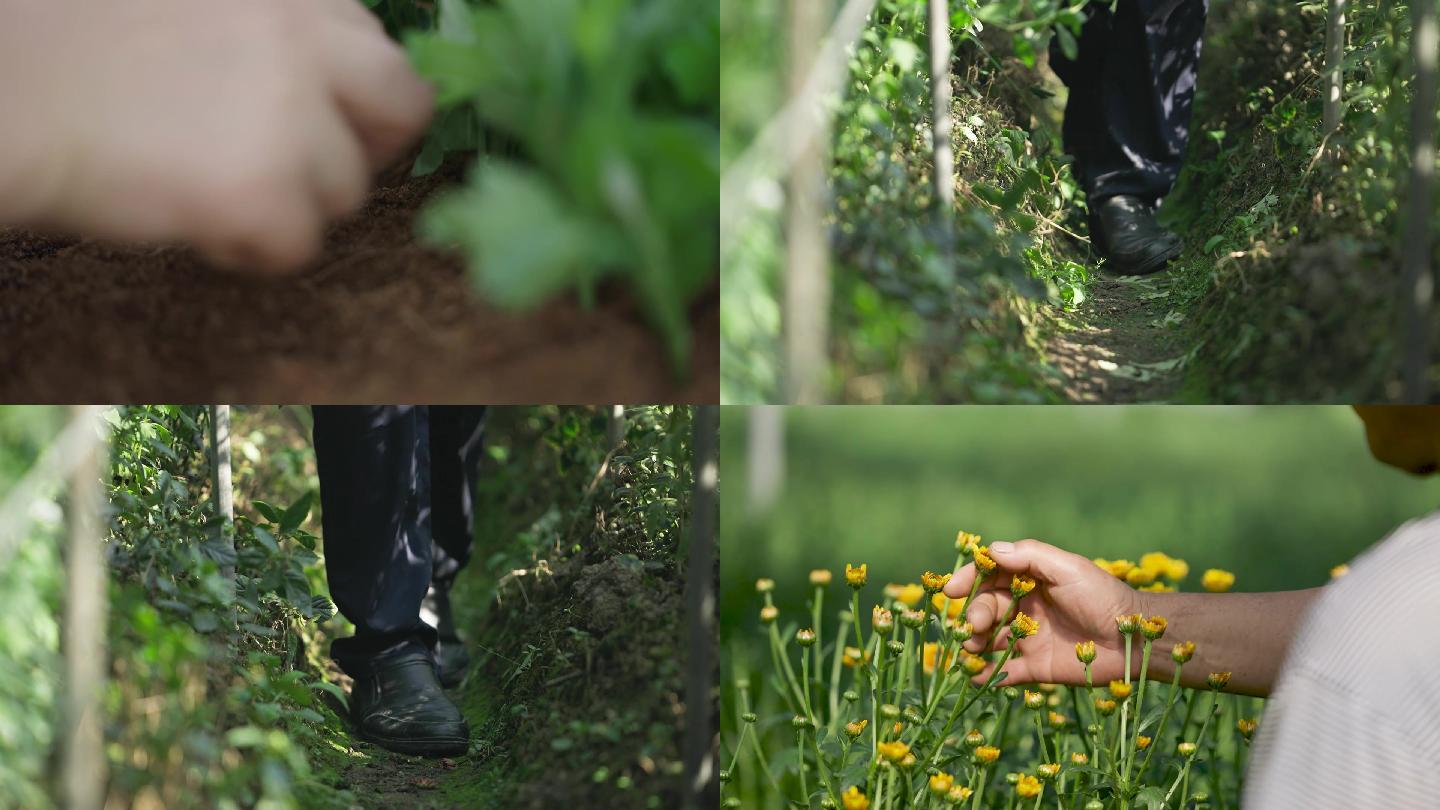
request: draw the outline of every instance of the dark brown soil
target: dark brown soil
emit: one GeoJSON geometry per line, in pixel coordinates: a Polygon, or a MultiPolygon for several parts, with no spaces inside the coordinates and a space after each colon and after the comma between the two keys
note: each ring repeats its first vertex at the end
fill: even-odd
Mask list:
{"type": "Polygon", "coordinates": [[[300,275],[277,280],[218,272],[187,248],[123,246],[0,230],[0,397],[7,401],[51,402],[214,401],[263,402],[371,402],[608,403],[641,402],[694,403],[718,401],[719,287],[691,309],[695,349],[688,381],[672,375],[661,341],[644,320],[637,303],[619,284],[605,287],[592,311],[570,296],[529,313],[505,312],[476,297],[464,276],[461,260],[415,244],[412,220],[429,195],[459,174],[452,167],[434,177],[382,184],[361,212],[331,229],[324,257],[300,275]]]}

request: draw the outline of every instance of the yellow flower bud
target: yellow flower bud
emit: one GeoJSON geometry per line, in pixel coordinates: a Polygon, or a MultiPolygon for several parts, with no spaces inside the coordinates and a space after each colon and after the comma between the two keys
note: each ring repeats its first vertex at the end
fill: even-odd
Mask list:
{"type": "Polygon", "coordinates": [[[927,593],[933,594],[939,592],[949,580],[952,575],[948,573],[938,574],[926,570],[921,577],[921,582],[922,586],[927,593]]]}
{"type": "Polygon", "coordinates": [[[1160,616],[1150,616],[1142,621],[1141,626],[1141,631],[1145,638],[1152,641],[1157,640],[1163,636],[1167,627],[1167,620],[1160,616]]]}
{"type": "Polygon", "coordinates": [[[893,612],[877,605],[872,608],[872,627],[875,632],[882,636],[886,636],[893,630],[894,622],[893,612]]]}
{"type": "Polygon", "coordinates": [[[1118,631],[1123,635],[1131,635],[1138,629],[1143,618],[1140,613],[1131,614],[1116,616],[1115,619],[1118,631]]]}
{"type": "Polygon", "coordinates": [[[1177,751],[1181,756],[1188,757],[1194,754],[1197,749],[1197,745],[1193,742],[1183,741],[1177,744],[1177,751]]]}
{"type": "Polygon", "coordinates": [[[778,609],[771,604],[761,608],[760,615],[760,621],[765,624],[773,623],[778,617],[778,609]]]}
{"type": "Polygon", "coordinates": [[[1122,682],[1124,681],[1112,680],[1108,685],[1110,693],[1116,700],[1123,701],[1129,697],[1133,690],[1133,684],[1122,682]]]}
{"type": "Polygon", "coordinates": [[[1142,735],[1138,735],[1136,741],[1137,750],[1144,750],[1148,748],[1152,741],[1150,737],[1142,735]]]}
{"type": "Polygon", "coordinates": [[[1096,709],[1104,716],[1109,716],[1114,712],[1118,705],[1115,700],[1104,698],[1096,698],[1095,703],[1096,709]]]}
{"type": "Polygon", "coordinates": [[[847,735],[853,739],[859,737],[864,731],[868,725],[868,719],[863,719],[850,722],[845,725],[844,729],[847,735]]]}
{"type": "Polygon", "coordinates": [[[930,776],[928,782],[930,791],[937,796],[947,795],[953,785],[953,776],[942,772],[930,776]]]}
{"type": "Polygon", "coordinates": [[[1240,718],[1236,724],[1237,729],[1244,739],[1248,742],[1252,740],[1258,724],[1254,719],[1240,718]]]}
{"type": "Polygon", "coordinates": [[[1204,589],[1211,592],[1226,592],[1233,587],[1235,580],[1235,574],[1221,569],[1208,569],[1202,575],[1201,584],[1204,589]]]}
{"type": "Polygon", "coordinates": [[[1193,657],[1196,647],[1192,641],[1179,642],[1172,647],[1172,660],[1177,664],[1182,665],[1189,662],[1193,657]]]}
{"type": "Polygon", "coordinates": [[[973,792],[971,788],[961,785],[957,785],[951,789],[947,795],[947,801],[952,804],[958,804],[969,798],[973,792]]]}
{"type": "Polygon", "coordinates": [[[887,595],[910,608],[918,606],[925,595],[924,589],[920,584],[909,583],[902,586],[895,585],[887,586],[887,595]]]}
{"type": "Polygon", "coordinates": [[[1050,711],[1047,718],[1050,726],[1055,729],[1059,730],[1064,728],[1068,723],[1068,718],[1064,715],[1054,711],[1050,711]]]}
{"type": "Polygon", "coordinates": [[[765,578],[757,579],[756,586],[757,593],[768,593],[773,591],[775,584],[773,579],[765,578]]]}
{"type": "Polygon", "coordinates": [[[1155,582],[1156,578],[1155,574],[1143,568],[1136,567],[1128,570],[1125,577],[1125,581],[1132,586],[1142,586],[1149,585],[1155,582]]]}
{"type": "Polygon", "coordinates": [[[1073,765],[1080,766],[1086,766],[1089,762],[1089,757],[1085,752],[1081,751],[1071,753],[1071,760],[1073,765]]]}
{"type": "Polygon", "coordinates": [[[909,745],[902,741],[897,740],[893,741],[879,743],[877,747],[878,752],[884,759],[894,763],[900,763],[910,752],[909,745]]]}
{"type": "Polygon", "coordinates": [[[988,662],[982,657],[965,652],[962,655],[962,661],[961,665],[966,674],[972,676],[978,675],[986,666],[988,662]]]}
{"type": "Polygon", "coordinates": [[[867,797],[861,793],[857,786],[851,786],[841,797],[843,806],[843,810],[868,810],[869,806],[869,801],[867,797]]]}
{"type": "Polygon", "coordinates": [[[813,629],[806,628],[797,630],[795,638],[798,645],[802,647],[808,647],[813,646],[816,640],[816,635],[813,629]]]}
{"type": "Polygon", "coordinates": [[[848,586],[858,590],[866,584],[868,564],[862,564],[856,567],[846,562],[845,571],[845,575],[848,586]]]}
{"type": "Polygon", "coordinates": [[[981,536],[961,530],[957,534],[955,546],[957,551],[968,552],[981,543],[981,536]]]}
{"type": "Polygon", "coordinates": [[[964,745],[972,749],[976,748],[984,744],[985,740],[984,735],[977,729],[972,729],[967,733],[963,739],[964,745]]]}
{"type": "Polygon", "coordinates": [[[1043,786],[1037,777],[1028,774],[1021,776],[1016,785],[1016,792],[1019,797],[1027,799],[1034,798],[1040,795],[1043,791],[1043,786]]]}
{"type": "Polygon", "coordinates": [[[925,622],[926,614],[921,611],[905,609],[901,611],[900,618],[901,625],[910,629],[918,629],[924,626],[925,622]]]}
{"type": "Polygon", "coordinates": [[[1040,692],[1033,692],[1029,690],[1024,690],[1023,696],[1024,700],[1024,704],[1027,708],[1037,710],[1043,707],[1045,703],[1045,695],[1040,692]]]}
{"type": "Polygon", "coordinates": [[[1000,755],[1000,749],[992,746],[982,745],[974,749],[973,755],[975,762],[987,765],[996,761],[1000,755]]]}
{"type": "Polygon", "coordinates": [[[1077,643],[1075,648],[1077,659],[1084,664],[1090,664],[1095,660],[1097,652],[1096,643],[1092,640],[1077,643]]]}
{"type": "Polygon", "coordinates": [[[1330,572],[1331,579],[1337,579],[1349,573],[1349,568],[1348,564],[1340,564],[1332,568],[1330,572]]]}
{"type": "Polygon", "coordinates": [[[1038,630],[1038,623],[1032,618],[1022,612],[1017,612],[1015,617],[1010,626],[1012,636],[1018,639],[1023,639],[1034,635],[1038,630]]]}
{"type": "Polygon", "coordinates": [[[1042,763],[1037,766],[1037,773],[1040,778],[1046,780],[1054,779],[1060,772],[1062,766],[1058,763],[1042,763]]]}
{"type": "Polygon", "coordinates": [[[829,585],[832,581],[832,572],[827,569],[816,569],[809,573],[809,583],[816,586],[824,586],[829,585]]]}
{"type": "Polygon", "coordinates": [[[1036,586],[1036,581],[1031,577],[1021,574],[1014,574],[1012,578],[1010,589],[1013,597],[1018,600],[1029,594],[1036,586]]]}
{"type": "MultiPolygon", "coordinates": [[[[842,662],[847,667],[853,668],[860,664],[862,660],[862,651],[858,648],[846,646],[843,651],[842,662]]],[[[867,661],[871,658],[868,652],[864,654],[864,661],[867,661]]]]}
{"type": "Polygon", "coordinates": [[[992,558],[988,556],[988,546],[975,546],[973,550],[973,559],[978,575],[983,578],[992,574],[998,565],[992,558]]]}
{"type": "Polygon", "coordinates": [[[1211,688],[1217,690],[1223,690],[1228,684],[1232,673],[1228,671],[1224,672],[1210,673],[1207,678],[1207,685],[1211,688]]]}

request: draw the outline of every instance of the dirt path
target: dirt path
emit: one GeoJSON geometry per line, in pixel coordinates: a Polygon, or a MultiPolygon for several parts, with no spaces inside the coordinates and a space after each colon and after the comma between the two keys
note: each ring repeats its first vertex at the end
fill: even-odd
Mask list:
{"type": "Polygon", "coordinates": [[[1058,319],[1045,344],[1045,354],[1064,377],[1063,392],[1074,403],[1122,403],[1165,402],[1174,397],[1180,387],[1185,350],[1176,339],[1183,315],[1172,302],[1173,279],[1165,274],[1139,278],[1102,276],[1087,286],[1089,296],[1075,312],[1058,319]]]}
{"type": "Polygon", "coordinates": [[[330,230],[324,257],[302,275],[276,280],[220,273],[185,249],[110,245],[0,230],[0,395],[12,401],[81,402],[181,401],[330,402],[405,401],[519,403],[544,402],[717,402],[719,289],[692,308],[693,358],[690,379],[678,381],[633,298],[616,284],[602,289],[596,307],[587,311],[571,296],[524,315],[500,310],[473,295],[459,260],[415,244],[412,222],[431,194],[460,175],[454,167],[440,176],[407,181],[395,178],[374,193],[364,210],[330,230]]]}

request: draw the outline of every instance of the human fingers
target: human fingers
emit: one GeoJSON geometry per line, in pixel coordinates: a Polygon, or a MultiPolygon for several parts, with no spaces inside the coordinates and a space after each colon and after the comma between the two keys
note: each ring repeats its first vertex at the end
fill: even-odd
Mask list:
{"type": "Polygon", "coordinates": [[[366,151],[340,112],[329,104],[317,104],[310,109],[311,125],[305,129],[310,139],[310,175],[313,186],[312,191],[320,211],[326,218],[335,218],[354,212],[364,201],[370,186],[371,174],[366,151]]]}
{"type": "MultiPolygon", "coordinates": [[[[1038,680],[1031,662],[1024,658],[1011,658],[1004,662],[1003,671],[1006,675],[995,683],[1000,686],[1030,683],[1038,680]]],[[[976,686],[983,686],[995,672],[997,662],[991,661],[986,666],[972,681],[976,686]]]]}
{"type": "Polygon", "coordinates": [[[977,653],[987,648],[990,634],[997,630],[997,622],[1007,614],[1014,600],[1008,591],[991,590],[978,594],[971,603],[966,613],[966,619],[972,624],[973,634],[964,644],[965,649],[973,653],[977,653]]]}
{"type": "Polygon", "coordinates": [[[382,33],[363,30],[353,25],[323,25],[318,33],[319,55],[327,83],[337,105],[364,146],[372,169],[380,170],[396,159],[423,133],[433,114],[434,89],[413,71],[403,50],[382,33]]]}
{"type": "Polygon", "coordinates": [[[998,541],[990,545],[988,554],[996,563],[998,568],[1008,573],[1029,575],[1038,581],[1051,584],[1060,584],[1074,579],[1095,568],[1092,563],[1079,555],[1068,552],[1038,540],[1028,539],[1015,542],[998,541]]]}

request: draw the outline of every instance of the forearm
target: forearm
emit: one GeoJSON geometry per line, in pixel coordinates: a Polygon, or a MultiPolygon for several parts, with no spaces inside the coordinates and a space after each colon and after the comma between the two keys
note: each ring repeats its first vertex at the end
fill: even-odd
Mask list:
{"type": "MultiPolygon", "coordinates": [[[[1152,652],[1148,677],[1169,681],[1176,667],[1169,652],[1173,644],[1191,640],[1197,646],[1193,659],[1182,666],[1181,686],[1205,689],[1207,676],[1213,672],[1232,672],[1227,691],[1264,697],[1271,691],[1290,643],[1306,610],[1322,589],[1314,588],[1305,590],[1263,593],[1206,594],[1192,593],[1147,593],[1143,603],[1146,614],[1166,617],[1169,630],[1152,652]]],[[[1139,675],[1138,655],[1133,666],[1139,675]]]]}

